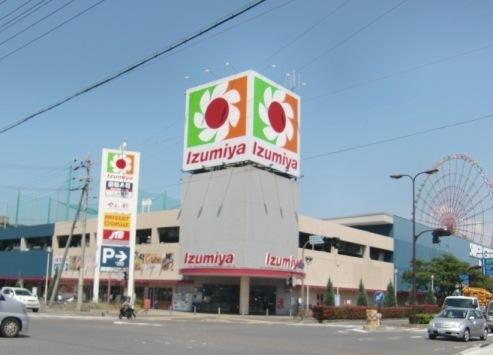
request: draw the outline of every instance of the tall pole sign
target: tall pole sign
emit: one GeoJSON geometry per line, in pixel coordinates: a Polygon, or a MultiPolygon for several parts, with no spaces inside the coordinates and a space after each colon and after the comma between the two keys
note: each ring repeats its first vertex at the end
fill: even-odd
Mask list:
{"type": "Polygon", "coordinates": [[[125,142],[120,149],[102,149],[98,220],[96,263],[93,287],[93,302],[99,302],[99,281],[101,272],[128,272],[128,280],[127,295],[133,298],[134,290],[134,266],[135,244],[137,209],[140,153],[125,151],[125,142]]]}

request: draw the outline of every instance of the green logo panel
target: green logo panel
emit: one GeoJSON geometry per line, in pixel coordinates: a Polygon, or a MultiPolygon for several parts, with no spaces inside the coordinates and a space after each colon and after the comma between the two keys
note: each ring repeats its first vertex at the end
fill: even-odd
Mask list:
{"type": "Polygon", "coordinates": [[[189,93],[187,103],[188,107],[187,128],[187,132],[188,132],[186,140],[187,148],[207,144],[210,142],[204,142],[200,140],[199,136],[201,129],[197,128],[194,123],[194,117],[196,113],[201,113],[203,114],[200,106],[200,102],[202,97],[207,90],[211,95],[215,86],[212,86],[192,92],[189,93]]]}
{"type": "Polygon", "coordinates": [[[261,118],[259,112],[259,106],[261,102],[265,107],[264,98],[264,93],[266,89],[270,87],[273,92],[279,88],[269,84],[263,80],[257,77],[254,77],[254,86],[253,121],[253,136],[260,139],[270,143],[274,143],[275,142],[270,140],[264,135],[263,130],[267,125],[261,118]]]}

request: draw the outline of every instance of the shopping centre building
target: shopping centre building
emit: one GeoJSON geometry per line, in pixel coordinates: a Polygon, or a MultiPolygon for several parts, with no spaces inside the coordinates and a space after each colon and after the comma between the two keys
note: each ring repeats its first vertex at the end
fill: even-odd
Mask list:
{"type": "MultiPolygon", "coordinates": [[[[26,286],[39,288],[38,294],[43,294],[45,281],[56,270],[62,270],[61,294],[75,295],[81,260],[81,242],[86,239],[84,263],[84,300],[116,301],[130,289],[126,279],[129,275],[136,302],[154,308],[193,311],[250,314],[275,314],[286,315],[296,311],[300,304],[311,306],[322,303],[324,290],[330,277],[334,286],[337,304],[356,304],[359,281],[364,283],[371,305],[375,291],[384,290],[396,275],[394,264],[401,270],[410,263],[406,256],[396,258],[406,248],[399,235],[381,232],[387,227],[380,224],[379,216],[368,224],[353,219],[325,220],[302,215],[298,208],[300,165],[300,103],[296,95],[254,72],[246,72],[189,90],[187,94],[183,163],[182,170],[189,173],[182,181],[181,207],[177,209],[137,214],[135,225],[127,225],[104,236],[107,250],[113,244],[122,250],[121,237],[130,235],[124,242],[130,242],[132,274],[123,268],[101,269],[97,263],[110,255],[101,256],[101,220],[91,219],[87,220],[86,237],[82,238],[82,225],[78,224],[67,247],[72,221],[29,227],[9,227],[0,231],[0,284],[22,281],[26,286]],[[329,238],[333,243],[319,244],[310,236],[329,238]],[[93,289],[96,272],[99,278],[99,288],[93,289]],[[68,246],[68,258],[63,265],[62,256],[68,246]]],[[[129,195],[129,191],[116,191],[121,185],[110,184],[111,193],[105,197],[113,206],[122,204],[129,195]]],[[[458,249],[466,246],[457,239],[458,249]]]]}

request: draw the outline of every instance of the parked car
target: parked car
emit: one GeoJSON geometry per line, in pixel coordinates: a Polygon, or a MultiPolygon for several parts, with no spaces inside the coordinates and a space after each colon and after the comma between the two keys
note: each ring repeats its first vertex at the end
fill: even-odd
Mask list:
{"type": "Polygon", "coordinates": [[[465,308],[447,307],[437,314],[429,324],[428,331],[428,335],[430,339],[434,339],[438,336],[451,337],[462,339],[467,342],[472,337],[478,337],[482,340],[486,340],[488,333],[488,328],[484,317],[481,311],[475,309],[465,308]]]}
{"type": "Polygon", "coordinates": [[[471,308],[475,309],[480,310],[480,306],[479,302],[477,298],[472,296],[447,296],[444,301],[443,306],[443,308],[451,307],[466,308],[471,308]]]}
{"type": "Polygon", "coordinates": [[[490,301],[486,309],[486,314],[487,324],[491,332],[493,332],[493,301],[490,301]]]}
{"type": "Polygon", "coordinates": [[[0,293],[0,335],[7,337],[16,337],[20,331],[27,332],[29,327],[29,322],[27,314],[26,306],[22,303],[11,298],[7,297],[0,293]]]}
{"type": "Polygon", "coordinates": [[[5,296],[12,298],[24,304],[27,309],[31,309],[34,312],[38,312],[40,305],[39,301],[37,296],[33,295],[30,291],[24,288],[12,287],[3,287],[0,292],[5,296]]]}

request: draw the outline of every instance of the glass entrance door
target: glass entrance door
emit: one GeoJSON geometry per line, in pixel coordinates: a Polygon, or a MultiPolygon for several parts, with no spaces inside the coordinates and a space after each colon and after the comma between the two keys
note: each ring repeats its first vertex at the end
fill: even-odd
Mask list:
{"type": "Polygon", "coordinates": [[[249,314],[265,314],[268,309],[269,314],[273,315],[276,311],[276,286],[265,286],[251,285],[250,288],[249,314]]]}

